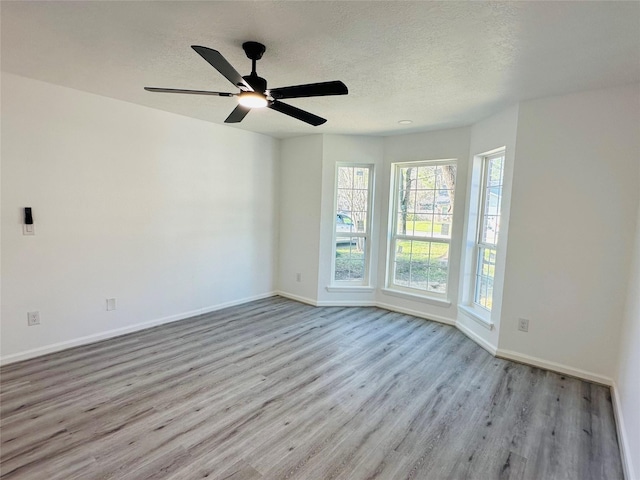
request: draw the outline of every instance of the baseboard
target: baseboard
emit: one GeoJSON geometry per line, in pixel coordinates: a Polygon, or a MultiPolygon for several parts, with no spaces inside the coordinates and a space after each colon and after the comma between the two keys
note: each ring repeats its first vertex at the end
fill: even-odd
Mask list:
{"type": "Polygon", "coordinates": [[[394,305],[381,302],[373,302],[376,307],[387,310],[410,315],[420,318],[437,322],[453,326],[455,326],[455,321],[451,319],[437,315],[423,312],[394,305]]]}
{"type": "Polygon", "coordinates": [[[331,307],[329,306],[350,307],[373,307],[378,306],[377,302],[373,301],[352,301],[346,300],[342,301],[328,300],[321,301],[317,301],[315,306],[331,307]]]}
{"type": "Polygon", "coordinates": [[[266,293],[206,307],[128,326],[70,340],[49,345],[9,355],[4,356],[0,358],[0,365],[5,365],[80,346],[127,334],[165,324],[208,313],[253,301],[274,296],[277,292],[268,292],[266,293]]]}
{"type": "Polygon", "coordinates": [[[276,294],[286,298],[310,305],[317,307],[329,307],[333,306],[354,307],[376,306],[376,302],[370,301],[354,301],[346,300],[342,301],[326,300],[317,300],[282,291],[277,291],[276,294]]]}
{"type": "Polygon", "coordinates": [[[502,349],[497,349],[496,356],[498,357],[537,367],[558,373],[597,383],[610,387],[613,385],[613,380],[608,377],[554,362],[549,361],[516,352],[502,349]]]}
{"type": "Polygon", "coordinates": [[[453,326],[455,326],[455,321],[448,318],[415,310],[397,306],[377,301],[350,301],[324,300],[320,301],[282,291],[277,291],[276,294],[294,300],[314,306],[333,306],[356,307],[376,307],[395,312],[402,313],[453,326]]]}
{"type": "Polygon", "coordinates": [[[623,418],[623,412],[617,383],[614,380],[611,387],[613,408],[617,433],[625,479],[628,480],[637,480],[631,459],[631,450],[628,444],[628,437],[626,433],[625,425],[623,418]]]}
{"type": "MultiPolygon", "coordinates": [[[[205,314],[231,307],[240,305],[254,301],[272,297],[277,295],[277,291],[272,291],[252,296],[215,305],[199,309],[198,315],[205,314]]],[[[188,317],[182,317],[185,318],[190,318],[188,317]]]]}
{"type": "Polygon", "coordinates": [[[276,291],[275,294],[293,300],[310,305],[315,306],[319,306],[317,301],[316,300],[301,296],[282,291],[276,291]]]}
{"type": "Polygon", "coordinates": [[[464,334],[470,339],[480,346],[492,355],[496,357],[497,348],[478,335],[470,329],[460,322],[456,322],[456,327],[464,334]]]}

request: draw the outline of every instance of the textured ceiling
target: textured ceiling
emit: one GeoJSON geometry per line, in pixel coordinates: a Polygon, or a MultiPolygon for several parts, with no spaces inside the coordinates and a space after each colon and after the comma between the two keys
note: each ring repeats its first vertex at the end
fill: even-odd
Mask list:
{"type": "Polygon", "coordinates": [[[218,49],[243,76],[250,72],[250,63],[240,46],[246,40],[262,41],[268,48],[257,70],[274,87],[341,79],[349,88],[349,96],[290,100],[286,102],[329,119],[325,126],[313,127],[268,109],[251,112],[242,123],[234,127],[281,137],[311,133],[390,134],[467,125],[483,118],[512,103],[526,99],[640,81],[640,2],[329,2],[243,2],[239,1],[209,2],[3,1],[1,5],[2,70],[37,79],[221,124],[236,104],[232,98],[145,93],[143,86],[232,91],[234,87],[189,47],[194,44],[218,49]],[[401,119],[412,119],[412,125],[398,125],[401,119]]]}

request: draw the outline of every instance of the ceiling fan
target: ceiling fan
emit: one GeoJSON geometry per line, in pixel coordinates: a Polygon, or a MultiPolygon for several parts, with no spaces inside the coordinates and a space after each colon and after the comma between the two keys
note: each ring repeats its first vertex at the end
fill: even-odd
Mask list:
{"type": "Polygon", "coordinates": [[[314,126],[322,125],[328,120],[280,101],[282,99],[349,94],[345,84],[340,81],[334,81],[267,89],[267,81],[256,74],[256,63],[266,51],[266,47],[260,43],[251,41],[243,43],[243,48],[248,58],[252,60],[252,70],[250,75],[241,76],[218,51],[202,46],[191,46],[195,51],[232,83],[240,89],[240,93],[235,93],[150,87],[144,87],[146,91],[168,93],[175,93],[229,97],[238,96],[238,105],[225,120],[225,123],[236,123],[241,122],[251,109],[266,107],[290,116],[314,126]]]}

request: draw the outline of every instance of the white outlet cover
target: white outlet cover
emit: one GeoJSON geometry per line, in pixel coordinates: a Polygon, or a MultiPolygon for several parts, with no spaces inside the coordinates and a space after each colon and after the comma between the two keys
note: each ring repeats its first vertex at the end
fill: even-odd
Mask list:
{"type": "Polygon", "coordinates": [[[518,320],[518,330],[524,332],[528,332],[529,325],[529,321],[528,319],[520,318],[518,320]]]}
{"type": "Polygon", "coordinates": [[[106,300],[106,310],[109,311],[116,310],[116,300],[115,298],[111,298],[106,300]]]}
{"type": "Polygon", "coordinates": [[[34,312],[27,312],[28,318],[28,326],[32,326],[41,324],[40,323],[40,319],[38,310],[34,312]]]}
{"type": "Polygon", "coordinates": [[[23,224],[23,235],[35,235],[35,228],[33,224],[27,225],[28,224],[23,224]]]}

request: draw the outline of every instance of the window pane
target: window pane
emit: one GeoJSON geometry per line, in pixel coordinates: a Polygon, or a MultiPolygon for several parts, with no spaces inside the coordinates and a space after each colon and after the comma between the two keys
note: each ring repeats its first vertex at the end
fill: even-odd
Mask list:
{"type": "Polygon", "coordinates": [[[443,238],[451,238],[452,219],[452,215],[446,214],[434,216],[433,231],[433,236],[443,238]]]}
{"type": "Polygon", "coordinates": [[[336,243],[346,242],[348,238],[355,229],[355,225],[351,217],[344,214],[337,214],[336,219],[336,243]]]}
{"type": "Polygon", "coordinates": [[[358,212],[352,212],[353,228],[353,232],[365,233],[367,228],[366,222],[367,220],[367,211],[360,211],[358,212]]]}
{"type": "Polygon", "coordinates": [[[488,215],[483,218],[483,228],[481,240],[482,243],[497,245],[498,237],[499,220],[499,216],[495,215],[488,215]]]}
{"type": "Polygon", "coordinates": [[[400,212],[397,215],[397,235],[407,235],[411,236],[415,235],[419,235],[419,233],[416,233],[416,229],[421,228],[419,223],[421,218],[428,218],[425,216],[423,217],[417,214],[400,212]]]}
{"type": "Polygon", "coordinates": [[[367,168],[355,167],[353,175],[354,177],[353,188],[358,189],[363,189],[367,190],[369,183],[369,169],[367,168]]]}
{"type": "Polygon", "coordinates": [[[440,293],[446,293],[448,272],[448,259],[449,245],[445,243],[429,242],[414,240],[398,240],[395,249],[393,284],[404,286],[424,291],[440,293]]]}
{"type": "Polygon", "coordinates": [[[429,274],[429,248],[430,244],[426,242],[413,242],[410,270],[410,287],[422,290],[427,290],[429,274]]]}
{"type": "Polygon", "coordinates": [[[425,213],[429,213],[434,211],[435,203],[435,190],[417,190],[417,208],[419,212],[425,213]]]}
{"type": "Polygon", "coordinates": [[[337,194],[337,206],[338,212],[344,212],[346,213],[352,211],[352,190],[344,189],[338,189],[337,194]]]}
{"type": "Polygon", "coordinates": [[[412,241],[408,240],[398,240],[395,245],[394,260],[394,270],[393,283],[403,286],[409,286],[411,254],[412,241]]]}
{"type": "Polygon", "coordinates": [[[419,237],[431,237],[433,233],[432,231],[433,225],[433,215],[414,215],[411,223],[413,228],[413,235],[419,237]]]}
{"type": "Polygon", "coordinates": [[[492,306],[493,284],[495,272],[496,249],[492,248],[479,247],[478,250],[476,274],[476,285],[474,297],[474,302],[485,309],[490,310],[492,306]]]}
{"type": "Polygon", "coordinates": [[[410,168],[400,168],[397,180],[398,204],[398,211],[415,213],[416,183],[416,170],[415,166],[410,168]]]}
{"type": "Polygon", "coordinates": [[[363,280],[365,268],[365,246],[366,240],[361,237],[348,237],[336,245],[335,272],[335,280],[341,281],[356,280],[363,280]]]}
{"type": "Polygon", "coordinates": [[[448,266],[449,248],[449,244],[432,242],[430,250],[429,271],[429,283],[428,287],[429,291],[441,293],[445,293],[447,288],[448,266]]]}
{"type": "Polygon", "coordinates": [[[503,156],[488,158],[488,173],[487,186],[497,186],[502,185],[503,175],[503,162],[504,158],[503,156]]]}
{"type": "Polygon", "coordinates": [[[436,189],[436,167],[430,166],[422,166],[417,168],[417,189],[436,189]]]}
{"type": "Polygon", "coordinates": [[[499,215],[499,207],[502,193],[502,189],[500,185],[500,187],[493,187],[487,188],[486,203],[486,211],[488,215],[499,215]]]}
{"type": "Polygon", "coordinates": [[[353,188],[354,175],[353,174],[353,167],[338,167],[338,189],[349,189],[353,188]]]}
{"type": "Polygon", "coordinates": [[[429,286],[428,290],[431,292],[442,293],[446,293],[447,285],[447,279],[448,271],[446,266],[431,266],[429,273],[429,286]]]}

